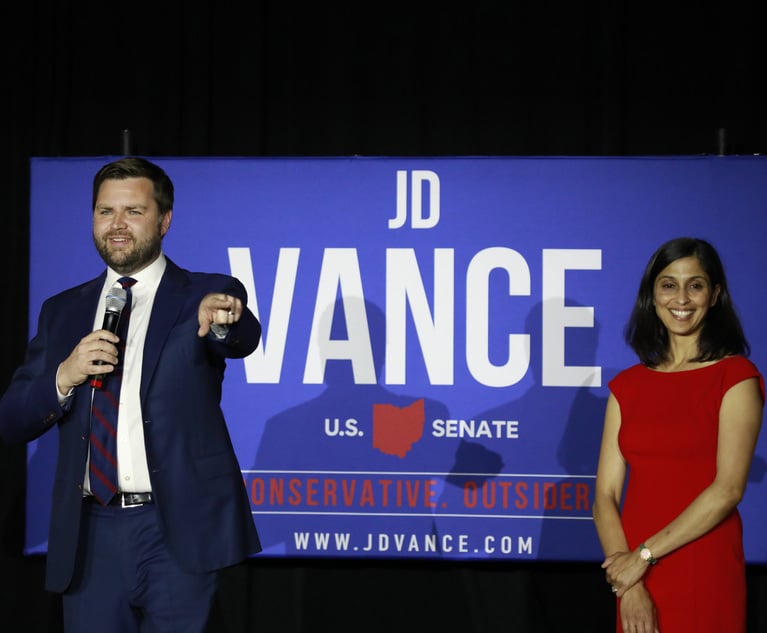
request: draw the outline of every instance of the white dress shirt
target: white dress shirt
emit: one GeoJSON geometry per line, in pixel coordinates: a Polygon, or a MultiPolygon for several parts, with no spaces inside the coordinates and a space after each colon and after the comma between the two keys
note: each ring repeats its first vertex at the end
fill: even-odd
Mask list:
{"type": "MultiPolygon", "coordinates": [[[[131,287],[132,300],[129,327],[124,355],[119,361],[124,364],[118,419],[117,441],[118,487],[121,492],[150,492],[151,488],[143,434],[143,419],[139,394],[144,345],[155,295],[166,266],[166,260],[162,252],[159,257],[146,268],[131,276],[137,282],[131,287]]],[[[106,294],[122,275],[108,268],[94,323],[94,329],[101,329],[106,306],[106,294]]],[[[85,480],[85,492],[89,492],[88,464],[86,465],[85,480]]]]}

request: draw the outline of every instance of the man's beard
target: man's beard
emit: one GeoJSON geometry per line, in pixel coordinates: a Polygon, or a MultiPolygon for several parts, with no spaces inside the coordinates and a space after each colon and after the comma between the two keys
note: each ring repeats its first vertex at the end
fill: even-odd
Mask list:
{"type": "Polygon", "coordinates": [[[108,249],[108,236],[98,240],[95,235],[93,236],[94,244],[101,257],[108,266],[123,275],[131,274],[145,267],[157,258],[161,250],[161,237],[158,233],[140,242],[133,242],[133,248],[126,250],[118,250],[113,252],[108,249]]]}

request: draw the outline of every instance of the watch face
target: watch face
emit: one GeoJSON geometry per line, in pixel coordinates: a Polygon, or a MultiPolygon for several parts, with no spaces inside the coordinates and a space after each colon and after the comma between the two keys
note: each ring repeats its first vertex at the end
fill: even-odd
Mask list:
{"type": "Polygon", "coordinates": [[[653,559],[650,549],[646,547],[645,547],[640,550],[640,557],[651,564],[655,563],[654,557],[653,559]]]}

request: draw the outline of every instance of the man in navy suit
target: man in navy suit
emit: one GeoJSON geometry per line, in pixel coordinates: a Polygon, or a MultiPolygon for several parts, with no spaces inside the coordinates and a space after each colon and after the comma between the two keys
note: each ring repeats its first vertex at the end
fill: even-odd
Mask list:
{"type": "Polygon", "coordinates": [[[54,485],[46,570],[46,589],[62,593],[65,631],[73,633],[204,631],[221,570],[262,550],[239,467],[220,405],[226,359],[247,357],[258,346],[262,327],[247,306],[246,290],[237,279],[223,274],[195,273],[176,266],[162,251],[162,240],[171,225],[174,192],[172,181],[160,167],[142,158],[126,157],[101,167],[93,182],[93,242],[108,268],[98,277],[44,301],[35,335],[0,404],[0,436],[8,442],[29,442],[56,426],[59,433],[58,461],[54,485]],[[105,374],[107,380],[116,367],[122,371],[116,441],[118,480],[114,497],[104,505],[92,494],[89,448],[93,375],[105,374]],[[127,275],[135,280],[125,350],[118,359],[118,336],[103,327],[107,294],[118,279],[127,275]]]}

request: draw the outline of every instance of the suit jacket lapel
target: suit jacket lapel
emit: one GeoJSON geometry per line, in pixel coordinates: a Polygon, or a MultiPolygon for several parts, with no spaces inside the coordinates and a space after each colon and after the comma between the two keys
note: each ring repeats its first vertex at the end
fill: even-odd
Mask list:
{"type": "Polygon", "coordinates": [[[92,331],[91,325],[95,323],[97,328],[101,327],[101,323],[96,323],[96,312],[100,299],[99,295],[103,287],[106,276],[106,270],[100,276],[82,285],[79,289],[79,296],[72,306],[75,313],[71,321],[73,326],[80,327],[82,323],[86,323],[88,332],[92,331]]]}
{"type": "Polygon", "coordinates": [[[185,290],[189,282],[188,278],[184,271],[174,264],[168,259],[165,271],[158,287],[147,332],[143,356],[140,396],[143,401],[160,357],[163,346],[184,305],[186,294],[185,290]]]}

